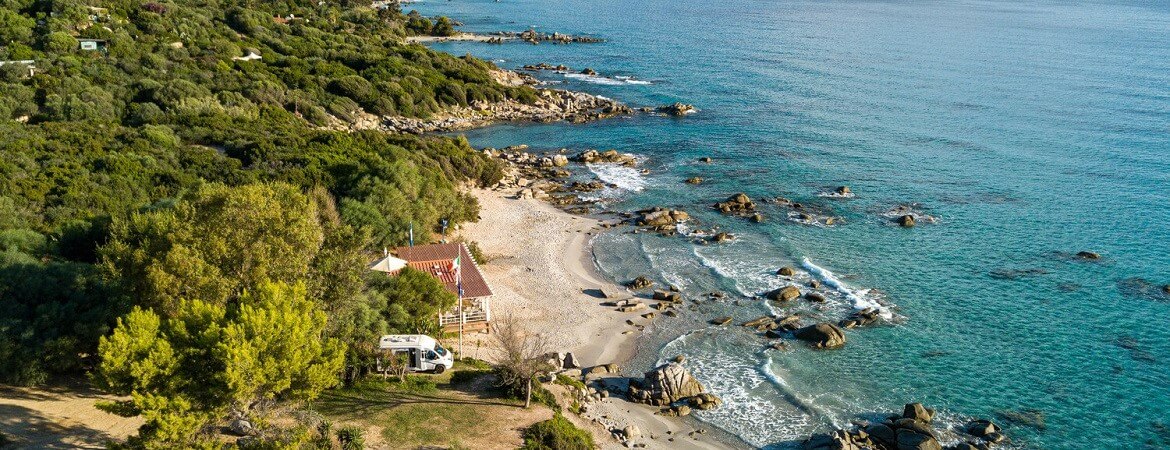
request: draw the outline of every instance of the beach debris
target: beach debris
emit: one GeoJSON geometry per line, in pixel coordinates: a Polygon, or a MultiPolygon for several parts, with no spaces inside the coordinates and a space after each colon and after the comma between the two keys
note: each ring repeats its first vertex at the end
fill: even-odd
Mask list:
{"type": "Polygon", "coordinates": [[[777,275],[790,277],[795,275],[795,269],[789,266],[785,266],[778,269],[776,273],[777,275]]]}
{"type": "Polygon", "coordinates": [[[846,338],[842,329],[835,324],[824,322],[804,327],[795,331],[794,335],[796,338],[807,342],[815,348],[822,349],[833,349],[841,347],[846,343],[846,338]]]}
{"type": "Polygon", "coordinates": [[[656,108],[656,111],[671,116],[683,116],[695,113],[697,110],[693,105],[677,102],[672,104],[663,106],[656,108]]]}
{"type": "Polygon", "coordinates": [[[764,297],[770,300],[780,302],[785,302],[793,300],[801,296],[801,291],[796,285],[789,285],[765,293],[764,297]]]}
{"type": "Polygon", "coordinates": [[[725,325],[731,322],[733,318],[729,316],[725,316],[712,319],[708,322],[714,325],[721,325],[719,326],[725,325]]]}

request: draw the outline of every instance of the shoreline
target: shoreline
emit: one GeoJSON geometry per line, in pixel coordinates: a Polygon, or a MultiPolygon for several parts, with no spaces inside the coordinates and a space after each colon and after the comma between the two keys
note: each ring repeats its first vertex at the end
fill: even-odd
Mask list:
{"type": "MultiPolygon", "coordinates": [[[[487,260],[479,265],[494,293],[491,313],[497,318],[508,313],[528,322],[529,331],[549,333],[550,351],[573,352],[583,368],[607,364],[626,365],[637,353],[642,332],[626,320],[649,327],[654,321],[640,317],[646,311],[622,313],[601,304],[608,300],[588,294],[587,290],[600,289],[619,298],[636,297],[633,293],[607,279],[596,266],[592,244],[593,237],[603,229],[599,219],[570,214],[543,200],[517,197],[520,187],[494,190],[478,189],[471,191],[480,202],[481,216],[479,222],[463,224],[456,236],[480,245],[487,260]]],[[[632,424],[641,430],[642,438],[632,441],[648,448],[685,449],[747,448],[739,439],[714,426],[689,417],[669,417],[658,414],[660,408],[628,401],[615,395],[591,402],[584,414],[567,413],[566,417],[592,432],[601,449],[626,448],[626,444],[614,436],[614,432],[632,424]]],[[[477,334],[470,339],[474,346],[492,343],[489,335],[477,334]]]]}

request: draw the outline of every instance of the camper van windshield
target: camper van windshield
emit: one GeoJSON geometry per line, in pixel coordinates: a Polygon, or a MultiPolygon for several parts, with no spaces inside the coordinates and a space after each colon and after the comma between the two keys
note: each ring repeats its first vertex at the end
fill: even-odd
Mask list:
{"type": "Polygon", "coordinates": [[[447,352],[444,348],[436,344],[435,351],[439,356],[446,356],[447,352]]]}

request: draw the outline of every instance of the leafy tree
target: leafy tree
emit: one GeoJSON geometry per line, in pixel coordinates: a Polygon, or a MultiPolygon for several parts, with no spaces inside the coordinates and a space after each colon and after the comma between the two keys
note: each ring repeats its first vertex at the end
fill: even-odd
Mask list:
{"type": "Polygon", "coordinates": [[[156,308],[165,313],[173,311],[182,299],[216,303],[230,301],[247,289],[269,280],[292,282],[305,278],[323,239],[314,204],[291,185],[278,184],[255,184],[232,188],[222,185],[210,184],[179,200],[114,222],[109,243],[101,249],[103,265],[112,278],[121,280],[130,294],[137,298],[140,305],[156,308]]]}
{"type": "Polygon", "coordinates": [[[439,313],[449,311],[457,302],[454,294],[446,290],[442,283],[428,273],[405,267],[395,276],[374,272],[368,273],[368,294],[371,302],[383,315],[389,326],[391,332],[435,335],[441,332],[438,322],[439,313]]]}
{"type": "Polygon", "coordinates": [[[343,346],[338,340],[324,337],[326,317],[307,296],[304,284],[263,283],[240,297],[238,305],[230,306],[196,300],[183,300],[168,319],[149,309],[136,308],[120,320],[112,335],[101,339],[99,346],[102,361],[94,377],[100,386],[122,395],[130,395],[134,412],[143,416],[145,423],[133,443],[149,448],[167,448],[192,444],[200,428],[232,412],[262,416],[264,402],[274,400],[312,400],[323,390],[336,384],[343,359],[343,346]]]}

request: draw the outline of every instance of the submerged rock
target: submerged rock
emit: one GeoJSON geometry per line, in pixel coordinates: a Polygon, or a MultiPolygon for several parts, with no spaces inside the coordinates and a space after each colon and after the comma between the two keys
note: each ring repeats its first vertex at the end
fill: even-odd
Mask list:
{"type": "Polygon", "coordinates": [[[695,176],[697,177],[692,177],[685,180],[686,183],[691,184],[698,185],[696,184],[700,184],[705,180],[701,177],[699,177],[695,176]]]}
{"type": "Polygon", "coordinates": [[[1079,251],[1075,256],[1081,259],[1093,260],[1097,260],[1101,258],[1101,255],[1097,253],[1089,251],[1079,251]]]}
{"type": "Polygon", "coordinates": [[[896,220],[899,225],[903,227],[913,227],[916,225],[916,221],[915,216],[908,214],[901,216],[896,220]]]}
{"type": "Polygon", "coordinates": [[[788,276],[790,277],[795,275],[795,271],[792,267],[788,266],[784,266],[777,270],[777,275],[784,276],[788,276]]]}

